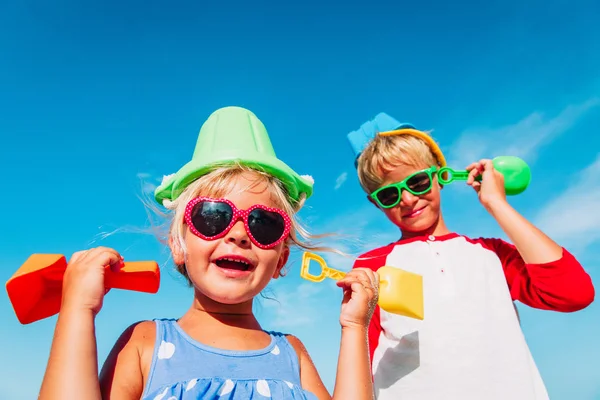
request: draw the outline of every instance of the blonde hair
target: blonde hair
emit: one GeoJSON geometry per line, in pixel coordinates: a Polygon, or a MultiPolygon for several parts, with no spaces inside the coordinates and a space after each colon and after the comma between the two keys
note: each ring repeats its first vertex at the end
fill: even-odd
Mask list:
{"type": "MultiPolygon", "coordinates": [[[[236,163],[222,166],[215,166],[214,170],[191,183],[180,195],[176,200],[166,202],[165,206],[170,212],[162,214],[170,220],[168,232],[168,240],[172,241],[183,250],[184,254],[187,251],[184,238],[185,227],[183,222],[186,205],[192,199],[199,196],[216,197],[221,197],[228,193],[234,180],[243,174],[252,174],[254,178],[245,190],[249,190],[262,182],[266,184],[276,206],[288,214],[292,222],[292,227],[285,245],[292,246],[297,246],[303,249],[313,251],[327,251],[340,252],[330,248],[316,245],[309,240],[329,236],[325,234],[321,235],[312,235],[302,226],[296,215],[304,204],[305,198],[296,201],[291,198],[281,181],[268,173],[236,163]]],[[[177,271],[185,277],[190,285],[191,283],[187,274],[185,264],[176,264],[177,271]]]]}
{"type": "Polygon", "coordinates": [[[357,169],[359,181],[364,191],[370,194],[381,186],[384,180],[385,175],[391,172],[399,166],[424,167],[436,165],[440,165],[437,159],[426,142],[421,139],[411,135],[406,134],[386,136],[376,135],[374,139],[369,143],[359,157],[357,169]]]}

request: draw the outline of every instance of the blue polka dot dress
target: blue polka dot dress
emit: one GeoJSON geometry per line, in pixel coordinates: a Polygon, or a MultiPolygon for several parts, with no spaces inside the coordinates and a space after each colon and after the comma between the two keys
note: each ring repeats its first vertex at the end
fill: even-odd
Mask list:
{"type": "Polygon", "coordinates": [[[143,400],[189,400],[193,399],[238,400],[260,399],[317,400],[317,397],[301,388],[297,354],[283,333],[269,332],[271,343],[265,349],[250,351],[231,351],[213,348],[195,341],[180,328],[175,319],[156,319],[156,342],[147,384],[144,391],[143,400]]]}

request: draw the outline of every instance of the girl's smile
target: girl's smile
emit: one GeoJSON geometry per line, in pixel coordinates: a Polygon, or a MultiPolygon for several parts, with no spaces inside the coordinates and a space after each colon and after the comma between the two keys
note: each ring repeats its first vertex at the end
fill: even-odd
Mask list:
{"type": "Polygon", "coordinates": [[[217,268],[228,278],[246,278],[253,272],[257,264],[244,256],[233,254],[229,254],[217,258],[211,262],[211,266],[215,266],[217,268]]]}

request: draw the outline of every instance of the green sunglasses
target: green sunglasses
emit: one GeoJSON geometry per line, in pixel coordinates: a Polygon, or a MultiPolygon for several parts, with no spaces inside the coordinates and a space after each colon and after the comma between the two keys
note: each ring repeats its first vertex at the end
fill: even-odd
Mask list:
{"type": "Polygon", "coordinates": [[[396,206],[401,200],[401,194],[403,189],[414,195],[421,195],[430,191],[432,187],[433,177],[437,170],[437,166],[433,166],[427,169],[415,172],[400,182],[390,184],[382,187],[370,194],[370,197],[374,199],[381,208],[391,208],[396,206]]]}

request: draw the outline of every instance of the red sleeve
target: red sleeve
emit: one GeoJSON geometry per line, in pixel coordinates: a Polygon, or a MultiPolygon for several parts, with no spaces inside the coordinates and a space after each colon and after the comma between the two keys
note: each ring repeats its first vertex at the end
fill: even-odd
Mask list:
{"type": "Polygon", "coordinates": [[[526,264],[515,246],[500,239],[480,239],[486,247],[495,252],[501,261],[512,298],[534,308],[564,312],[574,312],[585,308],[593,302],[595,295],[595,290],[590,277],[573,255],[563,248],[561,259],[542,264],[526,264]]]}
{"type": "MultiPolygon", "coordinates": [[[[362,255],[356,259],[353,268],[368,268],[376,272],[380,268],[385,265],[387,257],[394,247],[394,243],[390,245],[371,251],[362,255]]],[[[377,347],[380,335],[382,331],[380,320],[380,310],[379,306],[376,306],[368,330],[369,348],[370,360],[372,361],[374,352],[377,347]]]]}

